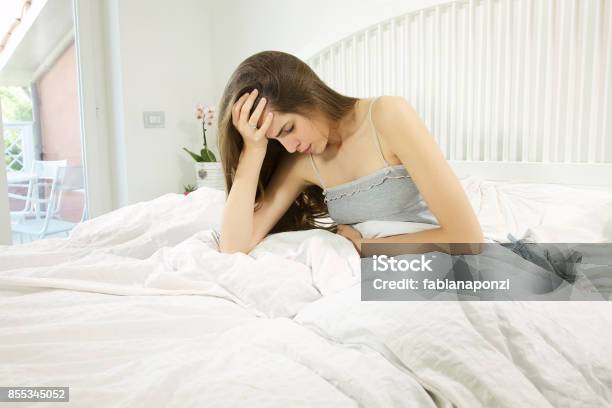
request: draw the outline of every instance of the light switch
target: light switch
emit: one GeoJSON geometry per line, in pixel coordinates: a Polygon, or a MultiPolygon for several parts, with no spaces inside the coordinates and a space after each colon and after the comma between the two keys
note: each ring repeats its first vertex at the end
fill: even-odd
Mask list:
{"type": "Polygon", "coordinates": [[[165,112],[161,111],[143,111],[144,125],[145,128],[165,128],[165,112]]]}

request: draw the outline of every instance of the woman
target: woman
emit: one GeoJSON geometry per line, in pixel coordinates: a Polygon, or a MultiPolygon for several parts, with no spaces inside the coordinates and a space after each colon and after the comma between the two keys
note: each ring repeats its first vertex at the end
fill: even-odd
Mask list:
{"type": "Polygon", "coordinates": [[[227,197],[221,230],[220,247],[221,252],[249,252],[270,232],[324,228],[349,238],[361,254],[361,244],[370,242],[421,243],[482,242],[483,238],[480,226],[462,187],[418,115],[403,98],[395,96],[361,99],[341,95],[323,83],[307,64],[290,54],[274,51],[264,51],[251,56],[241,63],[233,74],[225,88],[220,108],[219,135],[221,158],[226,177],[227,197]],[[425,222],[440,226],[415,233],[366,240],[350,225],[371,219],[379,220],[425,222]],[[338,225],[325,225],[320,221],[328,216],[338,225]]]}

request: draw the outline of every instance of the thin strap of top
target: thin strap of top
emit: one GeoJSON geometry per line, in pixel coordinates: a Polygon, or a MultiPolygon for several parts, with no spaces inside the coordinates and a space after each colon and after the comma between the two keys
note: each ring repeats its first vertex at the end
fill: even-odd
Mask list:
{"type": "MultiPolygon", "coordinates": [[[[383,154],[378,136],[371,117],[372,107],[374,103],[379,97],[375,97],[369,104],[368,119],[370,123],[373,133],[377,148],[384,163],[386,167],[390,167],[389,163],[385,159],[383,154]]],[[[320,182],[324,189],[327,189],[323,181],[318,168],[317,168],[311,153],[310,158],[312,166],[320,182]]]]}
{"type": "Polygon", "coordinates": [[[381,157],[386,167],[390,167],[390,165],[386,160],[384,157],[380,143],[378,135],[375,128],[371,117],[372,107],[374,103],[378,98],[377,96],[370,104],[368,114],[374,137],[376,144],[377,147],[381,157]]]}
{"type": "Polygon", "coordinates": [[[314,160],[312,154],[310,154],[310,157],[311,163],[316,174],[320,182],[323,187],[323,189],[326,189],[326,187],[318,170],[314,162],[314,160]]]}

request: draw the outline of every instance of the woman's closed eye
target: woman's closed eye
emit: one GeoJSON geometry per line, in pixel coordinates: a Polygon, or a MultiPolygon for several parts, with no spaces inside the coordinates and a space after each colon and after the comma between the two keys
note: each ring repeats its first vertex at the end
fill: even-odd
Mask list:
{"type": "Polygon", "coordinates": [[[285,130],[282,132],[281,133],[278,137],[278,139],[285,137],[286,135],[292,131],[293,131],[294,127],[292,125],[289,129],[285,130]]]}

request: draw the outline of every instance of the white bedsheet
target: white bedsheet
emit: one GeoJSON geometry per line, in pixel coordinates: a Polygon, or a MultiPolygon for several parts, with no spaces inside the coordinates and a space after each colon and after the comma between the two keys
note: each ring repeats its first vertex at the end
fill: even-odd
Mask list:
{"type": "MultiPolygon", "coordinates": [[[[511,303],[447,302],[359,302],[359,257],[346,239],[324,231],[300,231],[269,236],[250,255],[218,253],[212,239],[211,228],[218,228],[224,193],[201,189],[187,196],[172,194],[123,208],[81,224],[67,239],[51,239],[14,247],[0,247],[0,375],[4,386],[69,386],[72,406],[340,406],[496,406],[602,406],[612,404],[612,352],[608,346],[612,333],[612,309],[608,302],[515,302],[511,303]]],[[[38,407],[45,403],[21,403],[38,407]]]]}

